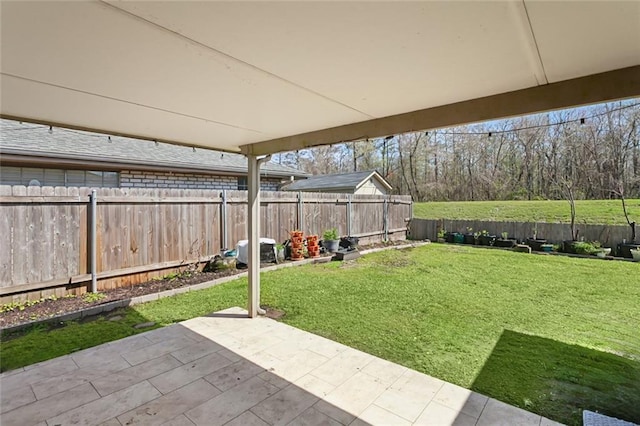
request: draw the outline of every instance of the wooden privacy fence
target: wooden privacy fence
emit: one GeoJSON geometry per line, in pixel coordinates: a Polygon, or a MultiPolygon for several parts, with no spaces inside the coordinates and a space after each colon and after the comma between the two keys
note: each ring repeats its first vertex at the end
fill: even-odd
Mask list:
{"type": "MultiPolygon", "coordinates": [[[[131,188],[123,189],[97,189],[95,235],[97,251],[95,268],[99,290],[140,283],[185,265],[207,260],[223,248],[233,248],[239,240],[247,238],[247,191],[233,191],[131,188]]],[[[8,301],[84,292],[91,279],[91,188],[0,186],[0,299],[4,304],[8,301]]],[[[409,196],[387,196],[277,192],[261,192],[261,235],[283,243],[291,230],[300,229],[307,234],[322,234],[324,230],[336,227],[341,235],[359,236],[364,244],[385,239],[406,239],[407,219],[411,217],[412,204],[409,196]]]]}
{"type": "MultiPolygon", "coordinates": [[[[507,232],[509,237],[521,240],[531,237],[535,234],[539,238],[543,238],[553,243],[559,243],[563,241],[572,239],[570,225],[561,223],[529,222],[505,222],[435,219],[412,219],[409,228],[409,236],[414,239],[428,239],[435,240],[440,229],[452,232],[466,233],[467,228],[472,228],[474,232],[485,230],[499,237],[503,232],[507,232]]],[[[618,225],[592,225],[578,224],[579,238],[584,238],[585,241],[600,241],[604,247],[613,247],[631,237],[630,227],[618,225]]]]}

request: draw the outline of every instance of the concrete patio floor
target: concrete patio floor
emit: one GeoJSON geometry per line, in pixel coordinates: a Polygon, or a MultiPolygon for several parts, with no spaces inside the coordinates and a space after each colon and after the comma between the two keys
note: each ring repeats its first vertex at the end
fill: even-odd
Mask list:
{"type": "Polygon", "coordinates": [[[4,426],[21,425],[132,425],[136,424],[173,425],[421,425],[529,425],[540,426],[558,424],[545,418],[287,325],[267,318],[247,319],[244,310],[233,308],[209,316],[201,317],[2,374],[0,378],[0,423],[4,426]]]}

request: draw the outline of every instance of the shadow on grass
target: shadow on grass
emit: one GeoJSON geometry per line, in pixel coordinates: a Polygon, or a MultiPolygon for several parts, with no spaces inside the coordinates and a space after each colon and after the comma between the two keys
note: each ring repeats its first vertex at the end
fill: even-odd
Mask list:
{"type": "Polygon", "coordinates": [[[588,410],[640,424],[640,363],[616,355],[526,334],[505,330],[502,334],[490,356],[472,385],[472,390],[567,424],[582,425],[582,410],[588,410]]]}
{"type": "Polygon", "coordinates": [[[0,331],[0,372],[6,371],[40,362],[140,333],[159,327],[158,325],[137,329],[135,325],[151,321],[132,308],[122,308],[116,310],[71,321],[42,323],[13,332],[0,331]]]}
{"type": "MultiPolygon", "coordinates": [[[[258,352],[248,355],[247,345],[258,336],[268,336],[272,331],[260,327],[261,321],[248,319],[246,315],[220,315],[205,316],[196,324],[175,324],[96,348],[74,353],[70,357],[43,364],[3,377],[0,407],[7,410],[2,412],[2,424],[18,425],[39,423],[56,424],[101,424],[112,419],[119,424],[163,424],[172,420],[201,424],[304,424],[308,425],[349,424],[356,418],[347,397],[340,405],[326,400],[327,391],[321,391],[319,379],[292,381],[305,369],[309,371],[323,366],[321,359],[307,361],[298,354],[312,353],[304,349],[279,359],[258,352]],[[35,392],[45,398],[68,399],[48,409],[39,409],[43,399],[20,397],[35,392]],[[234,334],[233,343],[229,343],[229,331],[246,327],[250,332],[245,342],[242,331],[234,334]],[[79,396],[82,389],[88,397],[79,396]],[[200,332],[190,329],[195,325],[200,332]],[[70,392],[75,398],[68,397],[70,392]]],[[[293,340],[300,338],[298,333],[280,326],[280,333],[289,332],[293,340]]],[[[371,424],[360,420],[362,426],[371,424]]]]}

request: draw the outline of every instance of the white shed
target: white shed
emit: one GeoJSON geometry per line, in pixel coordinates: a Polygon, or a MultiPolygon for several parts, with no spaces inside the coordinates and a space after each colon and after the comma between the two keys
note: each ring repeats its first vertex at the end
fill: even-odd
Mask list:
{"type": "Polygon", "coordinates": [[[281,190],[286,191],[316,192],[333,193],[363,194],[370,195],[386,195],[391,191],[392,187],[377,171],[362,171],[350,173],[313,176],[309,178],[295,181],[281,188],[281,190]]]}

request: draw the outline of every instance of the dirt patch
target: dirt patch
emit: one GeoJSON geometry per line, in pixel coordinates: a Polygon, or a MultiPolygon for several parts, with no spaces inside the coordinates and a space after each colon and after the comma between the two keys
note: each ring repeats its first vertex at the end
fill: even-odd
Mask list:
{"type": "Polygon", "coordinates": [[[340,269],[351,269],[359,267],[359,265],[357,262],[357,260],[349,260],[347,261],[343,261],[341,265],[340,264],[340,269]]]}
{"type": "Polygon", "coordinates": [[[285,312],[281,310],[277,309],[267,306],[262,306],[262,308],[264,308],[266,312],[265,316],[272,319],[278,320],[285,316],[285,312]]]}
{"type": "Polygon", "coordinates": [[[405,268],[415,265],[416,261],[410,259],[399,257],[393,258],[383,258],[378,262],[378,266],[388,267],[390,272],[394,270],[394,269],[405,268]]]}
{"type": "Polygon", "coordinates": [[[232,275],[236,275],[244,271],[234,269],[215,272],[201,272],[190,275],[181,275],[176,277],[150,281],[130,287],[125,287],[101,292],[104,297],[99,300],[91,300],[91,296],[83,297],[84,296],[65,297],[54,299],[48,299],[30,306],[21,305],[10,311],[0,313],[0,328],[31,322],[85,309],[114,301],[125,300],[140,296],[197,284],[232,275]]]}

